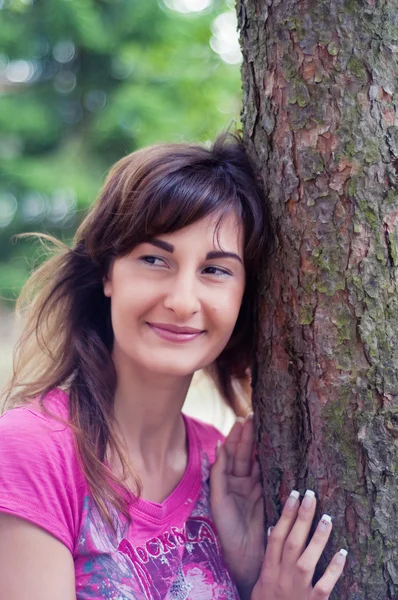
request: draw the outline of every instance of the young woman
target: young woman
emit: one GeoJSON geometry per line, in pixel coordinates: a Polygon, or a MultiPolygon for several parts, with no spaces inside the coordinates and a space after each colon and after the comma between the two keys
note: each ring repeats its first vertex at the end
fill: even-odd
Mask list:
{"type": "Polygon", "coordinates": [[[255,290],[258,270],[270,247],[270,229],[261,194],[240,141],[224,136],[210,149],[192,145],[162,145],[140,150],[121,160],[111,171],[100,197],[78,230],[73,248],[64,248],[33,275],[24,293],[29,299],[26,328],[21,339],[14,375],[7,397],[8,411],[0,418],[0,597],[9,600],[138,600],[182,599],[327,600],[344,566],[344,552],[337,554],[314,589],[311,582],[314,569],[331,531],[330,520],[325,515],[307,547],[306,544],[317,501],[309,491],[301,504],[293,490],[269,539],[264,559],[263,509],[258,464],[253,458],[253,428],[251,419],[238,420],[226,440],[212,427],[182,415],[181,410],[194,371],[206,368],[238,415],[245,411],[243,392],[253,355],[255,290]]]}

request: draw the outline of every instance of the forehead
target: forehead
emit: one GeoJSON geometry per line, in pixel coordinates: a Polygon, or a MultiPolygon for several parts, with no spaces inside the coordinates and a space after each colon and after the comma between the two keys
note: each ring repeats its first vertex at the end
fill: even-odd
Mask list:
{"type": "Polygon", "coordinates": [[[234,252],[241,254],[243,253],[243,225],[236,213],[231,211],[227,213],[217,213],[209,215],[196,222],[176,231],[169,233],[155,236],[169,242],[174,245],[181,243],[192,241],[202,244],[204,250],[213,249],[234,252]]]}

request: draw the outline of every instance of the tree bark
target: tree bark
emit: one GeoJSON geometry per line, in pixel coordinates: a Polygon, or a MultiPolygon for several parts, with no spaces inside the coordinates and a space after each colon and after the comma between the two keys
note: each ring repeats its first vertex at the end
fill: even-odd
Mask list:
{"type": "Polygon", "coordinates": [[[267,276],[263,276],[260,288],[258,354],[253,400],[268,524],[274,524],[290,489],[314,489],[319,499],[319,511],[333,515],[334,530],[321,569],[340,546],[350,550],[344,576],[332,596],[336,600],[390,600],[398,598],[398,179],[398,123],[396,101],[398,78],[398,0],[238,0],[237,10],[244,59],[242,71],[244,102],[242,117],[246,147],[256,163],[266,189],[275,225],[277,244],[267,276]]]}

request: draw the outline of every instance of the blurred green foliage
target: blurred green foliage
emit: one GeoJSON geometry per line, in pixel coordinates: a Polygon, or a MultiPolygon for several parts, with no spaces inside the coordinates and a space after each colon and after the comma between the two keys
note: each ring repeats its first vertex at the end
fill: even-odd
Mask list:
{"type": "Polygon", "coordinates": [[[22,231],[47,231],[62,239],[69,240],[86,208],[95,198],[110,165],[124,155],[142,146],[159,141],[206,141],[238,120],[240,101],[239,65],[225,64],[210,47],[211,27],[217,15],[231,9],[231,1],[214,0],[208,9],[199,13],[184,14],[168,9],[162,1],[150,0],[0,0],[0,296],[10,298],[15,297],[27,275],[34,246],[28,240],[11,244],[11,236],[22,231]]]}

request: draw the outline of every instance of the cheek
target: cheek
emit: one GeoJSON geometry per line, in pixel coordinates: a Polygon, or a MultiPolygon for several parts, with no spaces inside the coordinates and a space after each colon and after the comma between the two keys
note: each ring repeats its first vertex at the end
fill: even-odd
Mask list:
{"type": "Polygon", "coordinates": [[[117,289],[115,285],[113,291],[111,298],[111,311],[114,327],[117,327],[120,333],[123,334],[123,330],[130,329],[132,320],[134,320],[139,309],[139,300],[136,294],[131,294],[128,289],[117,289]]]}
{"type": "Polygon", "coordinates": [[[144,306],[149,303],[152,297],[151,290],[140,283],[134,283],[130,282],[113,286],[112,301],[117,309],[124,312],[130,312],[135,313],[142,306],[144,306]]]}
{"type": "Polygon", "coordinates": [[[218,325],[220,329],[232,330],[234,327],[238,317],[241,305],[241,299],[240,295],[237,297],[230,297],[226,298],[224,302],[212,307],[212,318],[218,325]]]}

